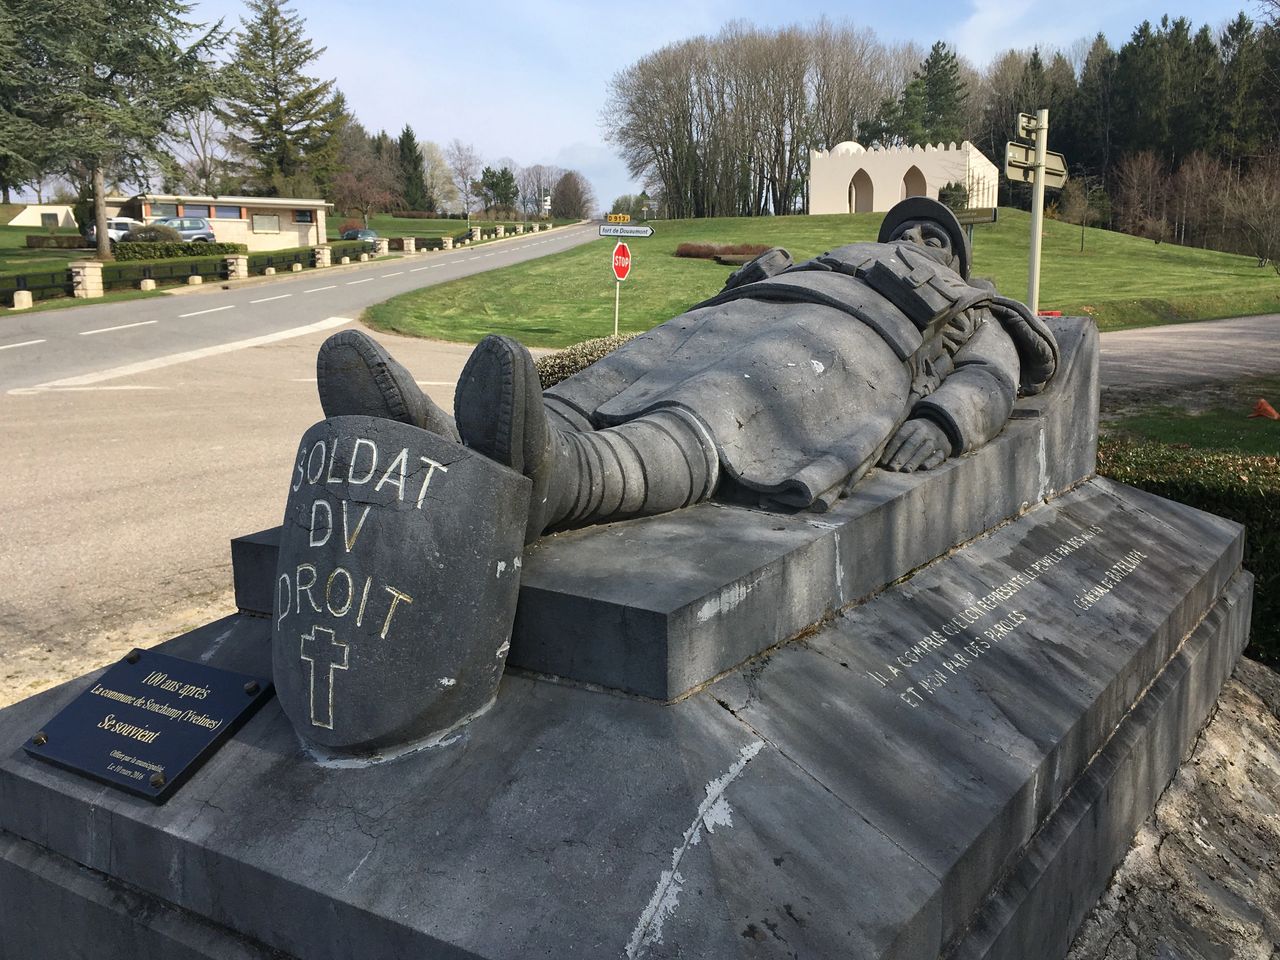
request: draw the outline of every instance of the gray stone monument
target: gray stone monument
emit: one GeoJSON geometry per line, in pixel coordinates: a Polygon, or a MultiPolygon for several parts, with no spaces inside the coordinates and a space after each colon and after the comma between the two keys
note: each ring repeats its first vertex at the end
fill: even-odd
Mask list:
{"type": "Polygon", "coordinates": [[[1090,319],[1036,319],[967,278],[967,250],[941,218],[938,228],[902,217],[879,245],[853,245],[799,266],[778,252],[736,274],[725,291],[544,395],[520,346],[500,339],[479,347],[458,389],[454,418],[424,402],[409,374],[369,339],[350,335],[322,351],[318,373],[325,416],[298,450],[284,526],[232,542],[238,614],[167,641],[164,653],[252,675],[273,675],[280,691],[160,808],[30,758],[19,747],[97,674],[0,710],[0,957],[139,954],[186,958],[552,957],[817,957],[1057,959],[1190,746],[1247,639],[1252,589],[1237,525],[1095,476],[1098,336],[1090,319]],[[349,631],[366,583],[382,604],[349,631]],[[507,650],[499,607],[517,597],[507,650]],[[857,377],[872,370],[885,379],[886,401],[857,377]]]}

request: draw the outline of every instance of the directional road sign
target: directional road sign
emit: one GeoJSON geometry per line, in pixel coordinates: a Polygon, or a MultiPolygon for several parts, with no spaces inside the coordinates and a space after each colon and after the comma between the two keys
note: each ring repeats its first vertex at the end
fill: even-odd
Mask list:
{"type": "Polygon", "coordinates": [[[1023,139],[1034,140],[1037,129],[1037,117],[1033,114],[1019,113],[1017,117],[1017,136],[1023,139]]]}
{"type": "Polygon", "coordinates": [[[631,254],[627,243],[619,241],[615,246],[612,258],[612,268],[616,278],[619,282],[626,279],[631,267],[631,254]]]}
{"type": "Polygon", "coordinates": [[[631,218],[629,214],[621,213],[612,213],[607,215],[607,221],[610,223],[629,223],[631,218]]]}
{"type": "MultiPolygon", "coordinates": [[[[1012,181],[1031,183],[1035,178],[1035,148],[1022,143],[1008,142],[1006,150],[1005,174],[1012,181]]],[[[1065,158],[1062,154],[1045,150],[1044,185],[1051,188],[1060,188],[1064,186],[1068,178],[1067,168],[1065,158]]]]}
{"type": "Polygon", "coordinates": [[[655,232],[651,226],[605,224],[599,226],[599,236],[632,237],[650,237],[655,232]]]}

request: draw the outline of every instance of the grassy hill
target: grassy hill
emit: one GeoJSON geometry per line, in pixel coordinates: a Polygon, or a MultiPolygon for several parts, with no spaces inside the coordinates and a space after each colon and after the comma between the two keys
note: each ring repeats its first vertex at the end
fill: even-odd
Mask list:
{"type": "MultiPolygon", "coordinates": [[[[1055,221],[1045,221],[1040,309],[1095,316],[1103,330],[1238,315],[1280,311],[1280,279],[1272,268],[1258,268],[1251,258],[1161,244],[1091,227],[1085,231],[1085,252],[1080,252],[1080,227],[1055,221]]],[[[565,253],[406,294],[369,309],[364,318],[374,326],[406,334],[473,343],[491,331],[511,335],[532,346],[556,347],[612,332],[614,289],[608,259],[614,240],[603,238],[565,253]]],[[[681,242],[756,243],[785,246],[798,261],[845,243],[875,239],[882,214],[654,221],[655,236],[630,242],[633,258],[632,274],[622,287],[620,328],[625,332],[646,330],[718,291],[731,270],[714,262],[673,257],[681,242]]],[[[975,227],[973,274],[994,280],[1002,292],[1020,299],[1026,296],[1029,214],[1002,208],[999,223],[975,227]]]]}

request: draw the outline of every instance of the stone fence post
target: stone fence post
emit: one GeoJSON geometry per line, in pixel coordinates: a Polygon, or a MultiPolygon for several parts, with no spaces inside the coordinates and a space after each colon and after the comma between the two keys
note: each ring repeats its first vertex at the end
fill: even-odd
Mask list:
{"type": "Polygon", "coordinates": [[[102,263],[98,261],[75,261],[68,264],[72,274],[73,298],[98,298],[104,295],[104,290],[102,273],[103,267],[102,263]]]}
{"type": "Polygon", "coordinates": [[[452,236],[442,236],[442,250],[449,251],[453,249],[454,242],[452,236]]]}
{"type": "Polygon", "coordinates": [[[401,239],[403,252],[407,255],[416,252],[416,241],[414,237],[403,237],[401,239]]]}
{"type": "Polygon", "coordinates": [[[246,279],[249,277],[249,259],[247,255],[241,254],[226,256],[224,262],[225,269],[229,280],[246,279]]]}
{"type": "Polygon", "coordinates": [[[469,239],[474,242],[479,242],[482,238],[482,230],[480,226],[471,226],[469,239]]]}
{"type": "Polygon", "coordinates": [[[504,226],[500,224],[496,228],[496,238],[500,239],[504,237],[504,226]]]}
{"type": "Polygon", "coordinates": [[[316,268],[328,267],[332,265],[332,251],[330,246],[326,244],[316,246],[313,250],[316,268]]]}
{"type": "Polygon", "coordinates": [[[388,256],[390,249],[390,239],[381,237],[374,240],[374,255],[378,257],[388,256]]]}

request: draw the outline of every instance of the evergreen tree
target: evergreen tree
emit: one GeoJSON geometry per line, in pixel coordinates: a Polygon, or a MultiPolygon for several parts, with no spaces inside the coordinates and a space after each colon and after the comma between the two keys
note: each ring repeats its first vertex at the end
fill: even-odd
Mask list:
{"type": "Polygon", "coordinates": [[[968,93],[961,75],[957,56],[944,42],[937,41],[896,100],[884,100],[876,117],[864,126],[863,134],[871,141],[885,145],[920,144],[963,140],[968,93]]]}
{"type": "Polygon", "coordinates": [[[281,0],[247,0],[251,16],[242,20],[235,46],[235,58],[227,69],[229,87],[224,110],[249,188],[270,195],[304,195],[309,192],[328,190],[335,172],[337,137],[345,121],[345,102],[330,80],[321,81],[307,74],[306,70],[325,50],[316,49],[304,31],[304,19],[281,0]]]}
{"type": "Polygon", "coordinates": [[[223,37],[219,25],[210,30],[185,18],[190,6],[175,0],[0,0],[0,144],[0,153],[33,175],[53,170],[88,183],[93,196],[99,258],[110,259],[104,198],[107,180],[117,177],[145,184],[154,170],[167,162],[164,145],[182,115],[210,104],[217,90],[212,58],[223,37]]]}
{"type": "Polygon", "coordinates": [[[398,140],[398,160],[402,195],[405,209],[419,211],[434,209],[434,202],[428,197],[425,182],[425,165],[419,146],[412,128],[407,123],[398,140]]]}

